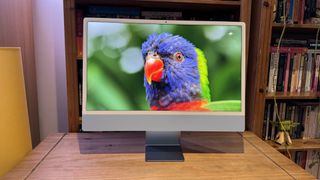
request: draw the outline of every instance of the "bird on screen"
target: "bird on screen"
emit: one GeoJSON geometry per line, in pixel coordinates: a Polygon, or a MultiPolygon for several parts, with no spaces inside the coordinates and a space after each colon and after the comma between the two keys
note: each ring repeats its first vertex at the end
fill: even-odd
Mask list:
{"type": "Polygon", "coordinates": [[[151,110],[186,111],[209,111],[211,110],[205,107],[211,100],[208,76],[207,60],[206,59],[203,52],[182,36],[169,34],[170,33],[162,33],[160,34],[151,34],[142,45],[142,54],[145,62],[144,67],[144,84],[146,91],[146,98],[150,106],[151,110]]]}

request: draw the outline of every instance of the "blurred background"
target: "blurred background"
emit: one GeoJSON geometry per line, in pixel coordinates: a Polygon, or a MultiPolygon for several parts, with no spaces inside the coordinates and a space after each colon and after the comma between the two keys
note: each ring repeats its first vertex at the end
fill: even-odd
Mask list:
{"type": "Polygon", "coordinates": [[[208,69],[212,101],[231,100],[241,100],[241,27],[237,26],[187,25],[169,25],[147,24],[128,24],[97,22],[91,22],[88,24],[87,67],[87,110],[150,110],[146,100],[145,89],[143,85],[143,68],[144,62],[141,52],[141,46],[150,34],[167,32],[176,35],[180,35],[188,40],[203,51],[208,61],[208,69]]]}

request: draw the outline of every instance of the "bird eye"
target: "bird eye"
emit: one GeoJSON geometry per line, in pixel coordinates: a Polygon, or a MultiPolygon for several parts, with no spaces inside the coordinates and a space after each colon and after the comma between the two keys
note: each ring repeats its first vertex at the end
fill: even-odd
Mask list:
{"type": "Polygon", "coordinates": [[[178,62],[182,62],[184,59],[184,57],[182,53],[180,52],[176,52],[174,55],[175,60],[180,61],[178,62]]]}

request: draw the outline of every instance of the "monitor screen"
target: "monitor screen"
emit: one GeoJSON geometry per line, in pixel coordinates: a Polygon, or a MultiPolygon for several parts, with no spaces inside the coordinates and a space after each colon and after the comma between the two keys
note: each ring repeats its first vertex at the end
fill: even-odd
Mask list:
{"type": "Polygon", "coordinates": [[[137,114],[141,116],[146,115],[164,115],[164,118],[173,115],[204,115],[208,116],[235,115],[244,116],[244,25],[240,23],[220,22],[186,21],[138,20],[94,18],[87,18],[85,22],[84,44],[83,113],[86,121],[86,115],[105,115],[107,120],[109,115],[132,115],[137,114]]]}

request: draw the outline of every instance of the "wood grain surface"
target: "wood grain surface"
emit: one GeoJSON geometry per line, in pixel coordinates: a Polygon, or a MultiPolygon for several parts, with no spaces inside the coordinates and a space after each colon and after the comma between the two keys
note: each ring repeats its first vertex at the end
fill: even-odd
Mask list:
{"type": "MultiPolygon", "coordinates": [[[[186,132],[182,133],[181,141],[185,158],[185,162],[145,162],[144,157],[144,132],[111,132],[107,133],[72,133],[65,135],[51,151],[32,170],[28,175],[28,179],[316,179],[280,153],[251,133],[247,132],[243,133],[216,133],[186,132]]],[[[7,175],[7,179],[15,177],[26,168],[19,165],[7,175]]],[[[22,164],[30,163],[37,155],[31,153],[22,164]]],[[[52,144],[45,145],[41,142],[41,146],[52,146],[52,144]]]]}
{"type": "Polygon", "coordinates": [[[57,133],[48,137],[44,140],[24,158],[25,159],[21,162],[7,174],[2,178],[5,179],[16,179],[14,180],[26,179],[32,172],[41,162],[58,143],[62,138],[65,135],[62,133],[57,133]]]}

